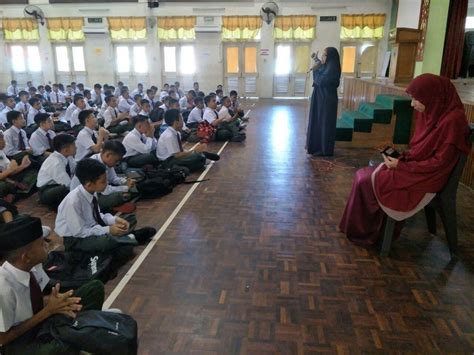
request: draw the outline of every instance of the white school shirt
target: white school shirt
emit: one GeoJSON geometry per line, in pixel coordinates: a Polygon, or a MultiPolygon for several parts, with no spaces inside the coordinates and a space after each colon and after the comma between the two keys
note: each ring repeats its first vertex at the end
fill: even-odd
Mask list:
{"type": "Polygon", "coordinates": [[[136,103],[133,105],[132,105],[129,112],[131,117],[136,117],[138,115],[141,110],[141,106],[140,106],[136,103]]]}
{"type": "Polygon", "coordinates": [[[95,91],[92,91],[91,94],[91,99],[99,108],[105,101],[105,95],[102,93],[98,95],[95,91]]]}
{"type": "Polygon", "coordinates": [[[149,118],[149,113],[148,113],[143,110],[141,110],[138,115],[145,116],[149,118]]]}
{"type": "Polygon", "coordinates": [[[163,161],[167,159],[176,153],[180,152],[180,149],[178,141],[178,134],[180,138],[181,136],[173,127],[169,126],[161,135],[158,141],[156,153],[159,160],[163,161]]]}
{"type": "Polygon", "coordinates": [[[10,96],[16,97],[21,90],[18,89],[18,87],[15,87],[11,85],[9,87],[8,85],[7,91],[7,95],[10,96]]]}
{"type": "Polygon", "coordinates": [[[93,214],[93,204],[92,202],[94,195],[97,199],[97,194],[91,194],[84,189],[83,185],[79,185],[78,187],[69,192],[58,207],[58,212],[55,223],[55,231],[59,236],[66,237],[86,238],[92,236],[100,236],[110,233],[110,226],[116,223],[116,219],[113,215],[100,213],[101,218],[107,226],[100,226],[96,221],[93,214]]]}
{"type": "Polygon", "coordinates": [[[140,90],[137,88],[133,90],[130,95],[132,99],[133,97],[134,99],[135,95],[141,95],[139,96],[144,97],[145,94],[142,89],[142,91],[138,91],[140,90]]]}
{"type": "Polygon", "coordinates": [[[77,108],[77,106],[73,103],[71,103],[67,108],[64,115],[63,119],[68,122],[71,120],[71,117],[73,113],[77,108]]]}
{"type": "Polygon", "coordinates": [[[139,132],[135,127],[133,130],[126,135],[122,142],[125,147],[127,152],[124,157],[128,157],[135,156],[141,154],[147,154],[151,153],[156,146],[157,142],[156,138],[147,137],[139,132]]]}
{"type": "Polygon", "coordinates": [[[186,110],[187,108],[188,101],[186,96],[185,96],[179,99],[179,101],[180,109],[182,110],[186,110]]]}
{"type": "Polygon", "coordinates": [[[8,123],[7,118],[7,113],[14,110],[7,106],[0,112],[0,124],[4,124],[8,123]]]}
{"type": "Polygon", "coordinates": [[[5,146],[4,151],[7,156],[12,156],[16,154],[21,152],[19,142],[19,136],[20,130],[22,133],[23,139],[25,146],[25,150],[30,148],[28,139],[25,131],[14,126],[12,126],[4,132],[4,137],[6,145],[5,146]]]}
{"type": "MultiPolygon", "coordinates": [[[[75,127],[76,125],[80,125],[79,115],[83,110],[79,109],[81,108],[76,108],[72,113],[70,117],[70,125],[71,127],[75,127]]],[[[86,107],[85,109],[87,109],[86,107]]]]}
{"type": "Polygon", "coordinates": [[[203,115],[203,119],[207,121],[208,123],[212,124],[212,122],[218,118],[218,115],[216,111],[208,107],[206,107],[206,108],[203,115]]]}
{"type": "MultiPolygon", "coordinates": [[[[109,105],[103,114],[104,121],[104,126],[106,129],[110,127],[113,120],[117,118],[119,115],[118,109],[110,106],[109,105]]],[[[117,123],[114,125],[121,124],[127,124],[128,122],[124,120],[117,123]]]]}
{"type": "Polygon", "coordinates": [[[121,92],[122,88],[118,87],[116,87],[114,91],[113,95],[118,98],[121,94],[121,92]]]}
{"type": "Polygon", "coordinates": [[[161,104],[163,105],[159,106],[159,108],[163,109],[164,113],[167,113],[165,112],[169,109],[168,108],[165,104],[161,104]]]}
{"type": "Polygon", "coordinates": [[[228,108],[224,106],[223,105],[218,114],[219,115],[219,119],[223,119],[221,118],[228,120],[232,118],[232,117],[229,112],[228,108]]]}
{"type": "Polygon", "coordinates": [[[101,105],[98,115],[99,118],[103,118],[103,116],[105,112],[105,111],[108,107],[107,103],[105,101],[102,103],[102,107],[101,105]]]}
{"type": "Polygon", "coordinates": [[[65,103],[65,96],[62,92],[58,91],[57,92],[53,91],[50,94],[50,99],[53,104],[58,104],[58,103],[62,104],[65,103]]]}
{"type": "Polygon", "coordinates": [[[144,98],[147,99],[150,103],[152,110],[154,107],[155,103],[156,103],[154,98],[149,98],[151,97],[147,96],[144,98]]]}
{"type": "Polygon", "coordinates": [[[185,95],[184,91],[181,89],[177,89],[177,92],[180,98],[184,97],[185,95]]]}
{"type": "MultiPolygon", "coordinates": [[[[108,184],[105,190],[100,195],[109,195],[116,192],[128,192],[127,179],[122,177],[117,176],[115,169],[107,166],[103,161],[100,152],[89,157],[98,161],[104,164],[106,168],[106,172],[108,184]]],[[[79,180],[75,175],[71,182],[70,189],[72,190],[76,188],[77,186],[81,185],[79,180]]]]}
{"type": "Polygon", "coordinates": [[[93,134],[98,140],[98,135],[97,131],[95,131],[85,126],[79,133],[76,139],[76,154],[74,158],[76,162],[80,161],[92,153],[91,147],[96,144],[92,138],[93,134]]]}
{"type": "Polygon", "coordinates": [[[161,91],[160,94],[160,101],[164,100],[162,99],[164,98],[168,96],[169,96],[169,95],[168,91],[161,91]]]}
{"type": "Polygon", "coordinates": [[[10,163],[10,161],[3,150],[0,150],[0,172],[4,172],[9,167],[10,163]]]}
{"type": "Polygon", "coordinates": [[[26,120],[26,114],[27,116],[30,107],[29,103],[25,103],[21,101],[17,103],[15,107],[15,110],[23,113],[26,120]]]}
{"type": "Polygon", "coordinates": [[[187,124],[194,123],[198,123],[203,122],[203,110],[197,107],[194,107],[191,111],[188,117],[187,124]]]}
{"type": "Polygon", "coordinates": [[[130,98],[126,99],[122,96],[120,96],[117,108],[118,108],[119,111],[123,113],[124,112],[129,112],[131,107],[134,103],[130,98]]]}
{"type": "MultiPolygon", "coordinates": [[[[33,312],[30,293],[30,273],[19,269],[6,261],[0,268],[0,332],[8,332],[12,327],[33,317],[33,312]]],[[[30,269],[42,291],[50,280],[43,268],[42,264],[39,264],[30,269]]]]}
{"type": "Polygon", "coordinates": [[[47,132],[52,140],[56,136],[55,132],[51,130],[45,131],[40,127],[34,131],[29,140],[30,145],[33,151],[33,155],[38,156],[42,155],[46,151],[51,149],[48,139],[46,136],[47,132]]]}
{"type": "Polygon", "coordinates": [[[35,109],[33,106],[30,106],[28,112],[26,119],[27,117],[27,124],[26,122],[27,127],[31,125],[35,124],[35,119],[34,121],[35,116],[39,113],[46,113],[46,111],[45,110],[41,108],[40,110],[35,109]]]}
{"type": "Polygon", "coordinates": [[[37,182],[37,187],[44,187],[42,186],[57,184],[65,186],[69,188],[71,183],[71,178],[66,171],[67,164],[69,164],[71,174],[75,174],[76,163],[72,157],[67,157],[56,151],[49,155],[43,163],[38,173],[37,182]]]}

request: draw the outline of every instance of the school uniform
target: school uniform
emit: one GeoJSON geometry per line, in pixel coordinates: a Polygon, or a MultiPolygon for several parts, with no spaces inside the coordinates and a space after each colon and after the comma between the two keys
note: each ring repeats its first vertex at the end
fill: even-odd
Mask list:
{"type": "MultiPolygon", "coordinates": [[[[114,168],[111,168],[104,164],[100,152],[91,156],[90,158],[98,161],[102,163],[106,166],[106,172],[108,184],[106,188],[102,193],[98,193],[98,200],[99,206],[102,211],[111,211],[115,207],[119,206],[131,200],[133,195],[130,192],[126,198],[123,194],[129,192],[127,184],[127,179],[122,177],[117,176],[117,174],[114,168]]],[[[71,182],[70,189],[72,190],[81,185],[79,179],[74,175],[71,182]]]]}
{"type": "Polygon", "coordinates": [[[180,98],[184,97],[185,95],[184,91],[181,89],[177,89],[177,92],[180,98]]]}
{"type": "MultiPolygon", "coordinates": [[[[4,180],[0,180],[0,197],[3,197],[9,194],[24,193],[28,193],[35,184],[37,176],[37,172],[31,165],[27,168],[17,174],[8,176],[8,178],[4,180]],[[26,190],[18,190],[15,185],[15,182],[20,182],[25,184],[26,190]]],[[[3,150],[0,150],[0,172],[7,170],[10,164],[10,160],[7,156],[3,150]]]]}
{"type": "Polygon", "coordinates": [[[53,152],[54,150],[53,144],[52,142],[56,134],[53,130],[44,131],[40,126],[31,136],[29,140],[30,145],[33,150],[33,156],[41,156],[47,151],[53,152]]]}
{"type": "Polygon", "coordinates": [[[124,157],[127,163],[130,167],[139,168],[143,167],[145,165],[158,165],[158,160],[155,153],[157,142],[156,138],[150,138],[141,133],[135,128],[128,133],[125,137],[122,142],[125,147],[127,152],[124,157]]]}
{"type": "Polygon", "coordinates": [[[188,117],[187,124],[189,126],[192,124],[197,124],[201,122],[203,122],[204,119],[203,118],[204,110],[197,107],[194,107],[191,111],[188,117]]]}
{"type": "Polygon", "coordinates": [[[73,103],[71,103],[67,108],[64,115],[62,119],[65,121],[67,121],[68,123],[72,120],[71,119],[73,113],[77,108],[77,106],[73,103]]]}
{"type": "Polygon", "coordinates": [[[76,154],[74,159],[77,162],[85,158],[90,157],[94,152],[90,149],[93,145],[97,144],[98,132],[87,127],[84,127],[79,133],[76,139],[76,154]]]}
{"type": "MultiPolygon", "coordinates": [[[[144,111],[145,110],[141,110],[138,115],[148,117],[148,118],[150,117],[149,113],[144,111]]],[[[151,124],[151,119],[150,122],[151,124]]]]}
{"type": "Polygon", "coordinates": [[[124,120],[117,123],[112,124],[113,120],[117,119],[119,115],[118,109],[110,106],[108,106],[103,115],[104,121],[104,126],[110,133],[123,134],[123,133],[132,129],[127,120],[124,120]]]}
{"type": "Polygon", "coordinates": [[[58,91],[52,91],[49,96],[50,98],[51,103],[52,103],[58,106],[58,105],[62,105],[66,102],[65,97],[65,96],[62,92],[58,91]]]}
{"type": "Polygon", "coordinates": [[[79,119],[79,115],[83,110],[79,108],[76,108],[72,113],[70,117],[70,126],[78,132],[79,131],[84,127],[81,124],[79,119]]]}
{"type": "Polygon", "coordinates": [[[156,103],[154,96],[153,98],[151,98],[148,96],[146,96],[145,99],[147,99],[150,103],[152,109],[153,109],[156,103]]]}
{"type": "Polygon", "coordinates": [[[98,94],[94,91],[92,92],[91,93],[91,99],[94,104],[99,108],[100,108],[105,101],[105,95],[102,93],[98,94]]]}
{"type": "Polygon", "coordinates": [[[136,102],[135,104],[131,106],[130,111],[129,110],[130,117],[134,117],[138,116],[141,110],[141,105],[138,105],[136,102]]]}
{"type": "Polygon", "coordinates": [[[121,97],[121,92],[122,88],[120,87],[116,87],[114,91],[113,95],[118,98],[120,95],[121,97]]]}
{"type": "Polygon", "coordinates": [[[9,87],[8,85],[7,91],[7,95],[10,96],[17,97],[19,92],[21,91],[15,86],[10,85],[9,87]]]}
{"type": "Polygon", "coordinates": [[[17,103],[15,107],[15,111],[18,111],[22,113],[26,121],[27,119],[28,112],[30,108],[31,107],[29,103],[20,101],[20,102],[17,103]]]}
{"type": "Polygon", "coordinates": [[[123,113],[125,112],[129,112],[131,107],[134,103],[134,101],[129,98],[127,99],[122,96],[120,96],[117,107],[119,111],[119,112],[123,113]]]}
{"type": "MultiPolygon", "coordinates": [[[[224,122],[219,124],[216,131],[215,137],[216,141],[238,140],[239,141],[243,140],[244,135],[239,133],[239,130],[235,123],[230,122],[224,122]]],[[[212,124],[216,119],[220,118],[218,112],[208,107],[204,110],[203,119],[212,124]]]]}
{"type": "Polygon", "coordinates": [[[168,91],[161,91],[160,94],[160,101],[163,101],[164,98],[168,96],[169,96],[169,95],[168,91]]]}
{"type": "Polygon", "coordinates": [[[34,108],[34,107],[30,105],[28,112],[28,113],[25,118],[26,118],[26,125],[25,129],[24,129],[27,134],[28,137],[31,137],[32,134],[38,127],[34,119],[37,114],[40,113],[45,113],[47,112],[43,109],[38,110],[34,108]]]}
{"type": "Polygon", "coordinates": [[[108,107],[107,103],[104,101],[100,107],[97,118],[103,118],[103,114],[104,116],[105,111],[108,107]]]}
{"type": "Polygon", "coordinates": [[[9,124],[7,120],[7,113],[12,111],[13,109],[7,106],[0,112],[0,124],[4,126],[5,127],[9,124]]]}
{"type": "Polygon", "coordinates": [[[29,141],[25,131],[14,126],[12,126],[4,132],[4,137],[6,145],[5,146],[4,151],[7,156],[21,162],[21,160],[25,154],[25,150],[30,149],[29,141]]]}
{"type": "Polygon", "coordinates": [[[156,153],[158,158],[162,163],[163,166],[167,167],[171,167],[175,165],[182,166],[188,168],[191,172],[202,169],[205,165],[206,159],[204,155],[200,153],[194,152],[187,156],[178,158],[174,156],[177,153],[184,151],[182,145],[181,134],[172,127],[169,126],[161,135],[158,141],[156,153]]]}
{"type": "Polygon", "coordinates": [[[57,210],[58,206],[70,191],[71,180],[75,173],[76,163],[72,157],[67,157],[56,151],[49,155],[43,163],[38,173],[37,186],[39,189],[40,202],[53,210],[57,210]]]}
{"type": "Polygon", "coordinates": [[[135,95],[139,95],[143,98],[145,94],[143,91],[144,90],[140,90],[138,88],[134,89],[131,93],[130,95],[133,99],[135,96],[135,95]]]}
{"type": "Polygon", "coordinates": [[[96,252],[107,253],[111,253],[116,261],[128,258],[133,255],[133,247],[138,244],[136,240],[128,235],[118,237],[110,235],[110,226],[116,223],[116,219],[113,215],[101,213],[98,203],[98,198],[96,193],[92,194],[85,190],[84,186],[80,185],[69,193],[64,199],[59,206],[55,224],[55,232],[59,235],[64,237],[64,243],[66,251],[82,252],[87,253],[96,252]]]}

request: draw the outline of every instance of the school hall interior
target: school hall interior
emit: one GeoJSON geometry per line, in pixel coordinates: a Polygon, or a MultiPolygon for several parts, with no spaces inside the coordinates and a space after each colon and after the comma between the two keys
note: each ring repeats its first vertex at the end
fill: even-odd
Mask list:
{"type": "MultiPolygon", "coordinates": [[[[474,122],[474,0],[321,0],[157,1],[135,0],[0,0],[0,93],[5,107],[10,96],[21,106],[21,91],[25,91],[25,106],[35,96],[51,117],[56,135],[71,134],[77,142],[89,119],[101,125],[92,146],[112,140],[126,144],[126,136],[141,123],[120,118],[124,92],[130,110],[136,105],[137,115],[150,117],[151,135],[143,130],[142,141],[158,144],[168,124],[166,113],[174,103],[186,122],[178,137],[180,153],[195,150],[204,156],[201,168],[188,170],[186,178],[156,196],[131,193],[128,199],[109,209],[100,203],[101,210],[120,216],[133,214],[136,228],[154,227],[152,239],[135,247],[132,256],[105,277],[105,308],[115,308],[135,318],[138,328],[138,354],[247,354],[472,353],[474,349],[474,161],[472,147],[452,181],[450,220],[438,215],[433,227],[422,210],[405,221],[400,236],[387,245],[383,236],[375,246],[355,245],[338,229],[357,169],[382,162],[380,151],[388,145],[407,151],[417,120],[406,88],[415,76],[430,73],[450,78],[458,91],[471,129],[474,122]],[[309,156],[305,147],[313,86],[313,52],[321,56],[327,46],[338,50],[341,66],[334,156],[309,156]],[[209,127],[188,128],[190,113],[198,103],[203,113],[213,100],[228,109],[238,122],[224,139],[206,136],[209,127]],[[86,105],[93,118],[76,116],[77,126],[67,119],[69,105],[86,105]],[[112,101],[119,105],[109,123],[105,111],[112,101]],[[158,124],[152,118],[156,108],[158,124]]],[[[0,170],[0,199],[15,209],[13,216],[25,214],[41,218],[42,224],[51,228],[49,252],[65,253],[65,237],[54,232],[60,211],[45,204],[35,176],[4,177],[0,170]]],[[[150,162],[132,170],[126,153],[111,169],[121,178],[146,176],[150,162]]],[[[3,134],[7,141],[7,112],[3,121],[0,113],[3,134]]],[[[33,118],[27,113],[25,130],[31,140],[30,122],[33,118]]],[[[84,155],[101,154],[100,147],[84,155]]],[[[42,164],[32,156],[31,164],[42,164]]]]}

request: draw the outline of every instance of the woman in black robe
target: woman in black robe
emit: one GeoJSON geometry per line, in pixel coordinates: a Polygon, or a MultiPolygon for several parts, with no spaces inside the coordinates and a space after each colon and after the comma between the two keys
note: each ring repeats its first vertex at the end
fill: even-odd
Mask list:
{"type": "Polygon", "coordinates": [[[341,70],[339,54],[336,48],[329,47],[324,50],[321,60],[315,58],[316,62],[313,68],[313,85],[314,89],[312,95],[308,127],[306,148],[308,153],[317,156],[333,156],[336,130],[338,99],[337,89],[339,85],[340,81],[341,70]]]}

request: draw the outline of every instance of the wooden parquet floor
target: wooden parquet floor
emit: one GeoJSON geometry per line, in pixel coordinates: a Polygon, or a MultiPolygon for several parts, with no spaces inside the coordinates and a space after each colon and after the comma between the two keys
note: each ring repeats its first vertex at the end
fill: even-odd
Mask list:
{"type": "MultiPolygon", "coordinates": [[[[246,143],[230,143],[223,152],[221,161],[213,166],[207,176],[210,180],[199,186],[112,305],[134,316],[139,324],[140,354],[305,354],[328,353],[354,354],[365,353],[472,353],[474,348],[474,228],[473,192],[461,187],[458,194],[459,260],[451,264],[442,226],[438,236],[432,237],[426,230],[422,213],[407,222],[400,239],[394,242],[390,258],[379,258],[377,249],[367,249],[352,245],[337,228],[351,185],[355,169],[366,165],[375,152],[368,150],[336,149],[335,169],[327,170],[327,164],[310,160],[304,151],[307,109],[305,101],[278,100],[260,100],[252,110],[246,143]]],[[[161,226],[189,189],[190,185],[181,185],[170,195],[158,200],[140,202],[138,211],[139,225],[161,226]]],[[[52,216],[24,200],[20,205],[23,211],[29,209],[51,221],[52,216]]],[[[127,270],[128,266],[106,286],[109,294],[127,270]]],[[[211,149],[216,152],[222,144],[215,143],[211,149]]]]}

